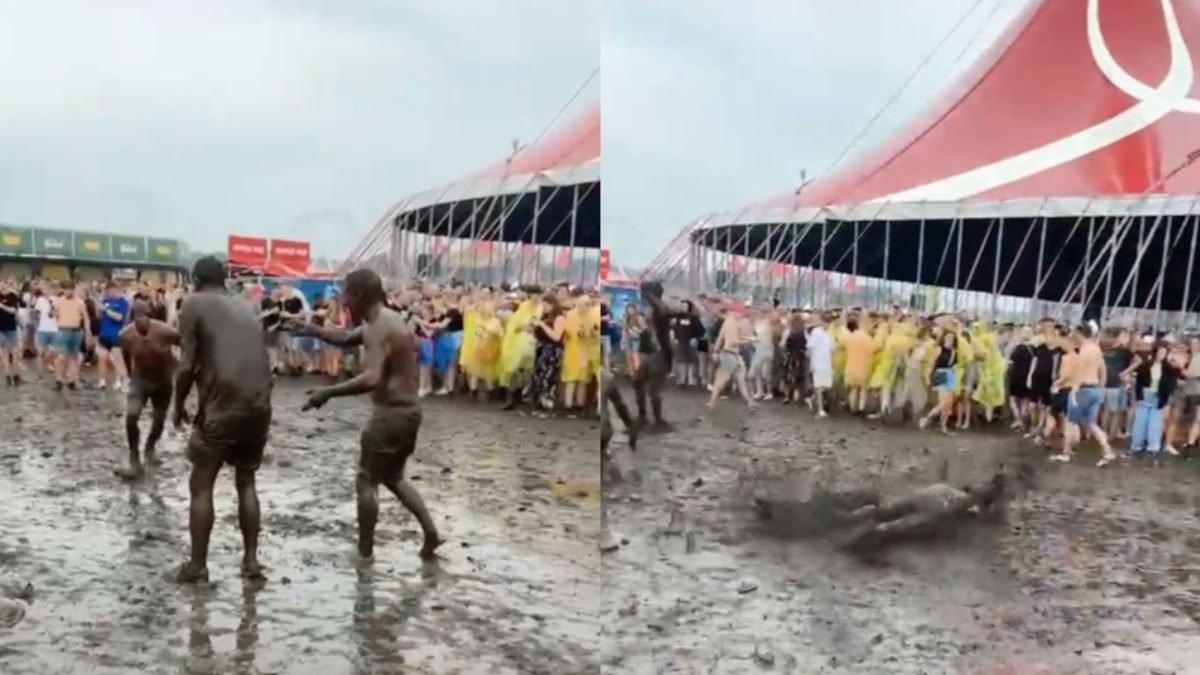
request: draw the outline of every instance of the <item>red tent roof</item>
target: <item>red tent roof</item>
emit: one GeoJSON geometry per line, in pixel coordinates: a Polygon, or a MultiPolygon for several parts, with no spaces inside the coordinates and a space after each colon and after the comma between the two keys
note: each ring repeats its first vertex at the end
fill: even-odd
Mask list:
{"type": "Polygon", "coordinates": [[[560,128],[554,130],[533,144],[522,149],[512,157],[489,167],[477,174],[477,178],[536,173],[575,168],[600,158],[601,127],[600,107],[597,101],[584,112],[560,128]]]}
{"type": "Polygon", "coordinates": [[[1022,200],[1056,197],[1139,197],[1146,193],[1173,196],[1200,194],[1200,161],[1174,173],[1200,145],[1200,102],[1197,98],[1196,66],[1200,51],[1200,7],[1192,0],[1042,0],[1033,4],[961,80],[904,132],[854,163],[803,189],[759,204],[752,208],[797,209],[873,202],[900,203],[1022,200]]]}

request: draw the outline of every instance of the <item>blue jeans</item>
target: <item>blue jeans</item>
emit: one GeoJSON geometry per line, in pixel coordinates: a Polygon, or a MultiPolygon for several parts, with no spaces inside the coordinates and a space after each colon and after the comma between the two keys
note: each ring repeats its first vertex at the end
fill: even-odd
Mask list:
{"type": "Polygon", "coordinates": [[[1067,418],[1071,423],[1082,426],[1095,425],[1103,399],[1103,395],[1100,389],[1096,387],[1082,387],[1071,394],[1067,412],[1067,418]]]}
{"type": "Polygon", "coordinates": [[[1160,452],[1163,428],[1163,409],[1158,407],[1157,392],[1151,391],[1144,391],[1142,400],[1138,402],[1135,412],[1132,431],[1131,451],[1134,455],[1146,452],[1155,456],[1160,452]]]}

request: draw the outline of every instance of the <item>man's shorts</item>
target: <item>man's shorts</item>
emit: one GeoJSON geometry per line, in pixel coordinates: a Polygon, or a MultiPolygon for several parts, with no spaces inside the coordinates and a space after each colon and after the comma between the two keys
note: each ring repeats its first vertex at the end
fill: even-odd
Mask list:
{"type": "Polygon", "coordinates": [[[1082,426],[1092,425],[1096,423],[1100,408],[1104,399],[1103,391],[1097,387],[1082,387],[1070,394],[1067,411],[1067,418],[1071,423],[1082,426]]]}
{"type": "Polygon", "coordinates": [[[734,376],[745,373],[745,363],[741,356],[727,351],[722,351],[718,357],[718,375],[734,376]]]}
{"type": "Polygon", "coordinates": [[[193,428],[187,449],[187,457],[195,466],[216,467],[227,464],[241,470],[255,470],[259,468],[270,428],[271,409],[242,409],[235,411],[209,411],[193,428]]]}
{"type": "Polygon", "coordinates": [[[1110,412],[1122,412],[1127,408],[1128,402],[1127,391],[1123,388],[1118,387],[1116,388],[1108,388],[1104,389],[1104,408],[1110,412]]]}
{"type": "Polygon", "coordinates": [[[60,329],[55,335],[54,350],[61,354],[70,355],[78,354],[81,351],[83,343],[83,331],[79,329],[60,329]]]}
{"type": "Polygon", "coordinates": [[[417,438],[422,419],[421,408],[414,407],[408,408],[382,407],[376,406],[360,438],[361,445],[359,474],[373,484],[388,483],[402,478],[407,459],[415,452],[417,438]]]}
{"type": "Polygon", "coordinates": [[[831,389],[833,386],[833,374],[831,370],[814,370],[811,372],[812,382],[814,389],[831,389]]]}
{"type": "Polygon", "coordinates": [[[102,336],[98,338],[98,347],[107,351],[112,351],[118,347],[118,336],[102,336]]]}
{"type": "Polygon", "coordinates": [[[40,331],[35,334],[35,345],[39,352],[53,351],[55,347],[57,332],[40,331]]]}
{"type": "Polygon", "coordinates": [[[0,349],[9,350],[13,350],[18,346],[17,333],[16,331],[0,331],[0,349]]]}
{"type": "Polygon", "coordinates": [[[139,417],[143,410],[147,401],[151,402],[154,410],[165,414],[170,404],[173,392],[173,382],[169,378],[162,382],[152,382],[136,377],[130,379],[130,384],[126,398],[126,416],[139,417]]]}

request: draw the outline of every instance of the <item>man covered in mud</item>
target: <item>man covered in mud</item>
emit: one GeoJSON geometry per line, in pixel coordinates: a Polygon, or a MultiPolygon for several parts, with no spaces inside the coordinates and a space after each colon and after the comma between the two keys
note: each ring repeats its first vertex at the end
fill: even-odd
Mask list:
{"type": "Polygon", "coordinates": [[[190,512],[191,558],[175,572],[177,581],[187,583],[206,581],[208,545],[214,520],[213,487],[222,465],[233,465],[238,499],[238,516],[244,544],[242,575],[249,579],[263,579],[263,570],[257,558],[260,513],[255,483],[271,421],[272,374],[262,329],[253,308],[225,290],[226,267],[214,257],[208,256],[196,262],[193,273],[196,290],[184,301],[179,312],[180,362],[176,379],[175,424],[179,428],[187,418],[185,404],[194,383],[197,387],[197,409],[186,453],[192,465],[189,487],[191,498],[190,512]]]}
{"type": "Polygon", "coordinates": [[[663,299],[663,285],[657,281],[646,281],[641,286],[641,296],[649,305],[651,310],[647,329],[641,336],[639,347],[642,357],[633,379],[638,412],[638,425],[644,429],[648,422],[646,406],[648,397],[654,414],[654,424],[650,429],[660,432],[668,432],[673,428],[664,419],[662,409],[662,390],[673,367],[670,324],[676,313],[669,308],[663,299]]]}
{"type": "Polygon", "coordinates": [[[140,432],[139,419],[147,401],[151,402],[153,410],[152,424],[145,446],[145,458],[148,463],[156,463],[155,447],[162,434],[171,401],[176,364],[173,348],[180,344],[180,333],[164,322],[151,318],[152,308],[145,300],[134,301],[131,312],[133,322],[119,333],[117,342],[129,379],[126,410],[126,429],[129,452],[129,464],[116,472],[123,478],[134,479],[143,474],[139,449],[140,432]]]}
{"type": "Polygon", "coordinates": [[[362,345],[364,352],[363,370],[360,375],[342,384],[312,390],[302,410],[319,409],[331,398],[370,394],[374,406],[372,416],[361,436],[361,451],[356,482],[359,529],[358,551],[364,560],[372,557],[379,506],[377,489],[382,483],[418,519],[424,534],[424,544],[420,552],[422,559],[434,559],[436,550],[443,542],[421,497],[413,485],[404,479],[405,464],[415,450],[422,414],[418,396],[418,353],[414,335],[403,317],[387,305],[387,298],[380,276],[368,269],[359,269],[346,276],[343,298],[352,318],[360,326],[350,332],[308,324],[293,325],[298,334],[312,335],[339,347],[362,345]]]}
{"type": "Polygon", "coordinates": [[[859,523],[843,543],[847,549],[862,551],[877,549],[895,541],[924,538],[937,535],[969,515],[987,512],[999,504],[1006,490],[1007,480],[1002,466],[991,479],[975,485],[955,486],[946,482],[946,469],[942,470],[942,480],[919,489],[898,499],[880,504],[869,504],[854,511],[851,517],[859,523]]]}

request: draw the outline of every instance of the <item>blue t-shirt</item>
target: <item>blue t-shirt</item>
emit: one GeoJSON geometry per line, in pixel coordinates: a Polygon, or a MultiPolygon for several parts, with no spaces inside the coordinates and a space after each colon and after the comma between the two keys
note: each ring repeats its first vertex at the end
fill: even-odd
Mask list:
{"type": "Polygon", "coordinates": [[[117,339],[125,323],[129,308],[129,302],[123,297],[103,299],[103,311],[101,312],[99,338],[107,340],[113,340],[117,339]],[[119,313],[123,317],[119,321],[114,319],[108,314],[109,310],[119,313]]]}

